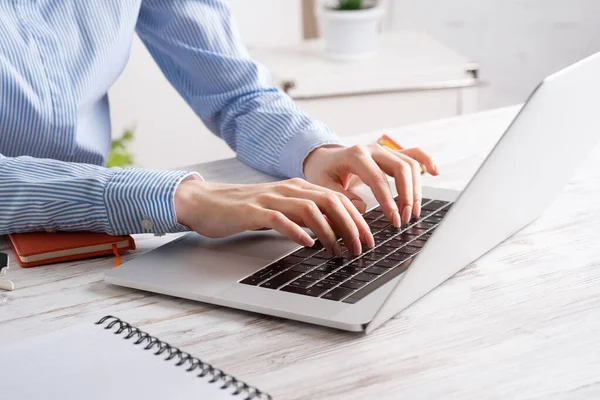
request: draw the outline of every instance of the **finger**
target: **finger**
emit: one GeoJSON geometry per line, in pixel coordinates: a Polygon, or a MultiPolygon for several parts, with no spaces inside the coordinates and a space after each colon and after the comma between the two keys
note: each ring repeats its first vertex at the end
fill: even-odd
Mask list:
{"type": "Polygon", "coordinates": [[[337,241],[337,237],[334,231],[327,221],[316,203],[311,200],[287,197],[278,197],[274,196],[268,198],[266,208],[272,209],[282,213],[288,218],[299,224],[308,227],[321,241],[327,251],[336,256],[341,256],[342,252],[341,246],[337,241]]]}
{"type": "Polygon", "coordinates": [[[361,241],[363,241],[370,247],[374,246],[374,240],[371,235],[370,230],[365,220],[355,207],[345,195],[337,193],[332,190],[324,191],[322,187],[320,191],[306,191],[303,195],[307,198],[315,202],[330,221],[332,221],[334,229],[342,238],[347,248],[355,255],[360,255],[362,251],[361,241]]]}
{"type": "Polygon", "coordinates": [[[302,198],[308,199],[316,204],[321,212],[326,216],[328,220],[332,222],[334,231],[338,232],[343,241],[346,246],[353,254],[358,255],[361,253],[360,235],[357,227],[354,221],[340,199],[342,196],[332,191],[326,191],[322,189],[319,191],[306,190],[301,194],[302,198]]]}
{"type": "MultiPolygon", "coordinates": [[[[415,217],[419,217],[421,212],[422,196],[421,171],[420,164],[412,158],[408,157],[408,156],[401,153],[396,154],[405,161],[411,165],[412,178],[413,190],[413,204],[412,213],[415,217]]],[[[410,213],[407,218],[410,220],[410,213]]]]}
{"type": "Polygon", "coordinates": [[[374,151],[373,156],[374,159],[384,172],[394,177],[396,187],[398,194],[398,207],[401,212],[402,223],[408,223],[412,214],[412,210],[414,205],[413,176],[412,167],[420,168],[416,161],[408,157],[402,158],[383,149],[374,151]]]}
{"type": "Polygon", "coordinates": [[[346,191],[342,185],[336,182],[332,182],[326,185],[327,188],[340,193],[344,195],[341,198],[343,204],[358,228],[360,241],[366,244],[370,249],[375,245],[373,236],[369,227],[362,215],[366,210],[367,205],[360,196],[350,191],[346,191]]]}
{"type": "Polygon", "coordinates": [[[283,213],[274,210],[262,209],[262,211],[254,216],[253,220],[257,227],[267,227],[275,230],[299,244],[301,245],[310,247],[314,245],[314,240],[298,225],[285,216],[283,213]]]}
{"type": "Polygon", "coordinates": [[[373,159],[372,155],[365,147],[359,146],[355,146],[349,149],[350,158],[347,161],[348,167],[352,173],[358,175],[365,184],[369,186],[387,219],[396,227],[400,227],[401,221],[399,213],[390,190],[389,184],[386,176],[377,163],[373,159]]]}
{"type": "Polygon", "coordinates": [[[410,157],[414,159],[426,167],[428,173],[435,176],[439,175],[439,171],[432,158],[430,155],[419,148],[410,148],[394,153],[400,153],[410,157]]]}

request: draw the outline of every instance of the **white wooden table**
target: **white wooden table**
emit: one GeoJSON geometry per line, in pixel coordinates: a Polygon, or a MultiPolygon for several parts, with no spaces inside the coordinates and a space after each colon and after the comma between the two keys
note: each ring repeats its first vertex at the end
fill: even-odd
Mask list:
{"type": "MultiPolygon", "coordinates": [[[[544,216],[448,281],[368,337],[104,284],[103,271],[112,267],[113,259],[102,259],[21,270],[13,261],[9,275],[19,287],[13,292],[0,293],[0,341],[8,343],[78,323],[93,321],[106,314],[114,314],[169,342],[180,347],[273,394],[278,399],[369,399],[373,398],[414,399],[600,398],[600,153],[596,151],[544,216]]],[[[443,175],[439,178],[426,178],[429,184],[461,189],[517,111],[515,107],[395,130],[392,134],[406,145],[417,142],[435,155],[443,175]]],[[[142,236],[137,238],[138,249],[126,259],[149,250],[167,239],[142,236]]],[[[362,136],[354,141],[373,141],[375,134],[362,136]]]]}

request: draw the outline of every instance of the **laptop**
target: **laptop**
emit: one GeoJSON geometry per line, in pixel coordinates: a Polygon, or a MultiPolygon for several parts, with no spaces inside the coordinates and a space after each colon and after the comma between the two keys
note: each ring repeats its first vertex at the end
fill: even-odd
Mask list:
{"type": "Polygon", "coordinates": [[[376,247],[355,258],[347,252],[338,258],[329,255],[318,242],[312,248],[303,248],[273,231],[248,232],[224,239],[209,239],[193,233],[134,259],[105,274],[108,283],[346,330],[369,333],[396,315],[437,286],[537,218],[558,195],[581,163],[596,145],[600,131],[600,119],[597,108],[600,103],[600,53],[596,53],[546,78],[540,83],[462,192],[428,187],[423,188],[422,216],[399,229],[390,226],[377,206],[364,215],[375,237],[376,247]]]}

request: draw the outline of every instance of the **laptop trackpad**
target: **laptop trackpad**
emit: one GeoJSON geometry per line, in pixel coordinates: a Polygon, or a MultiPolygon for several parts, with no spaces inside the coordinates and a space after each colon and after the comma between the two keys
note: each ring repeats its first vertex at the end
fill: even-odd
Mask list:
{"type": "Polygon", "coordinates": [[[302,246],[295,243],[273,230],[267,231],[256,231],[246,232],[226,238],[220,239],[210,239],[194,233],[187,234],[184,238],[177,242],[178,246],[190,248],[200,248],[214,251],[225,254],[223,256],[234,254],[248,257],[259,258],[265,261],[266,264],[302,246]]]}
{"type": "Polygon", "coordinates": [[[272,261],[301,246],[272,231],[261,231],[257,232],[248,232],[225,239],[209,239],[193,233],[125,263],[122,267],[106,272],[107,282],[183,297],[189,297],[190,293],[200,293],[204,296],[214,296],[240,279],[260,269],[272,261]]]}

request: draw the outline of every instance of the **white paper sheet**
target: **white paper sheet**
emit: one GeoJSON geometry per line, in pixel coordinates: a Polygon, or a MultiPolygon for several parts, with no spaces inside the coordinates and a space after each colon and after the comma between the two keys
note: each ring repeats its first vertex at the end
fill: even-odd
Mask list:
{"type": "Polygon", "coordinates": [[[158,356],[143,347],[149,342],[135,346],[132,339],[125,340],[123,335],[116,335],[100,326],[91,323],[58,331],[5,346],[0,348],[0,398],[15,400],[57,399],[64,400],[144,399],[152,400],[193,399],[221,400],[236,398],[231,396],[231,390],[221,390],[219,384],[208,384],[209,378],[198,378],[199,368],[193,372],[185,372],[188,365],[175,367],[176,360],[165,361],[165,354],[158,356]]]}

